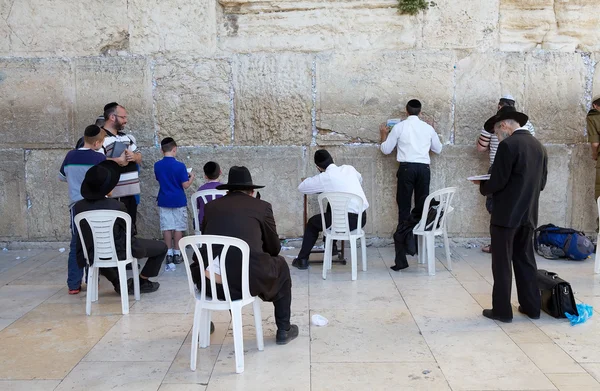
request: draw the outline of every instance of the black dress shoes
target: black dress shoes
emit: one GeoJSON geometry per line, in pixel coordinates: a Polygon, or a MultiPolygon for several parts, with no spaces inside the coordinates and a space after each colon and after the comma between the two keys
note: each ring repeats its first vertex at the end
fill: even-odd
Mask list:
{"type": "Polygon", "coordinates": [[[492,309],[484,309],[482,313],[484,317],[491,319],[500,321],[506,323],[510,323],[512,322],[512,318],[505,318],[499,317],[495,315],[494,314],[492,309]]]}
{"type": "Polygon", "coordinates": [[[407,268],[410,266],[407,264],[405,265],[394,265],[389,268],[395,271],[399,271],[407,268]]]}
{"type": "Polygon", "coordinates": [[[293,266],[301,270],[305,270],[308,269],[309,264],[308,259],[304,259],[296,258],[292,261],[292,266],[293,266]]]}
{"type": "Polygon", "coordinates": [[[538,316],[533,316],[527,313],[523,310],[521,306],[518,307],[518,312],[527,315],[530,319],[534,319],[535,320],[540,319],[540,314],[536,315],[538,316]]]}
{"type": "Polygon", "coordinates": [[[293,324],[292,324],[288,330],[279,330],[278,328],[276,335],[276,344],[281,345],[287,344],[287,343],[291,341],[297,337],[299,333],[298,326],[293,324]]]}

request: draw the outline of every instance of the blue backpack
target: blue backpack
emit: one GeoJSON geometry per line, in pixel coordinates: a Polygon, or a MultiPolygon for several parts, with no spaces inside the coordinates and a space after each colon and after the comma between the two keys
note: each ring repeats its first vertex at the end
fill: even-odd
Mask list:
{"type": "Polygon", "coordinates": [[[572,260],[584,260],[595,251],[593,243],[586,237],[584,233],[568,228],[562,228],[551,224],[547,224],[537,228],[534,233],[534,249],[542,256],[549,259],[555,259],[563,257],[572,260]]]}

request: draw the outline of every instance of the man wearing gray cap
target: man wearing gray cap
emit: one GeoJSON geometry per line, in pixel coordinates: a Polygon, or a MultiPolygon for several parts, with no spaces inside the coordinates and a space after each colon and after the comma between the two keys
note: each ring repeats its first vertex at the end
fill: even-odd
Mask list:
{"type": "MultiPolygon", "coordinates": [[[[494,162],[499,142],[498,137],[494,134],[482,129],[476,143],[477,150],[481,152],[489,152],[490,162],[490,167],[488,172],[491,172],[491,168],[494,162]]],[[[499,99],[497,110],[499,110],[503,107],[515,107],[515,99],[511,94],[506,94],[499,99]]],[[[535,136],[535,129],[531,122],[528,120],[524,127],[529,131],[531,135],[535,136]]],[[[492,212],[492,197],[486,197],[486,208],[491,215],[492,212]]],[[[482,247],[482,252],[491,253],[491,245],[482,247]]]]}

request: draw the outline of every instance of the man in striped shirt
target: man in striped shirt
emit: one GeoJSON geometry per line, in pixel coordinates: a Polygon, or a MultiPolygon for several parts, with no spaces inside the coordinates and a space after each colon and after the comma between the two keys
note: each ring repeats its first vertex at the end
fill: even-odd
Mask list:
{"type": "MultiPolygon", "coordinates": [[[[497,135],[488,132],[484,129],[482,129],[476,143],[478,152],[489,152],[490,162],[490,166],[488,172],[490,172],[495,158],[499,143],[497,135]]],[[[499,110],[503,107],[508,106],[514,108],[516,103],[514,97],[509,94],[500,98],[497,109],[499,110]]],[[[535,137],[535,128],[529,120],[524,127],[535,137]]],[[[492,199],[489,195],[486,199],[486,208],[491,215],[492,210],[492,199]]],[[[488,246],[483,246],[482,251],[487,253],[491,253],[491,248],[489,244],[488,246]]]]}
{"type": "Polygon", "coordinates": [[[104,115],[105,123],[102,128],[106,133],[103,146],[107,159],[117,161],[121,167],[121,173],[119,181],[112,193],[111,197],[116,199],[124,204],[132,220],[133,234],[137,232],[136,226],[137,206],[136,196],[140,194],[140,185],[138,167],[142,160],[142,156],[140,151],[136,145],[134,136],[124,133],[123,130],[127,122],[128,117],[125,108],[115,102],[107,104],[104,108],[104,115]],[[122,153],[118,156],[114,156],[116,151],[123,147],[126,147],[122,153]],[[123,155],[126,161],[124,165],[119,161],[123,155]]]}

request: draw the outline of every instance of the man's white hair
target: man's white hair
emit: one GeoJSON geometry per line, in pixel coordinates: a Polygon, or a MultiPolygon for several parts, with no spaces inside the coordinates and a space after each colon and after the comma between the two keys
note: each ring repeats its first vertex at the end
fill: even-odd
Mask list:
{"type": "Polygon", "coordinates": [[[510,119],[506,119],[500,122],[503,122],[508,126],[516,128],[520,128],[521,127],[520,122],[519,124],[516,120],[510,119]]]}

